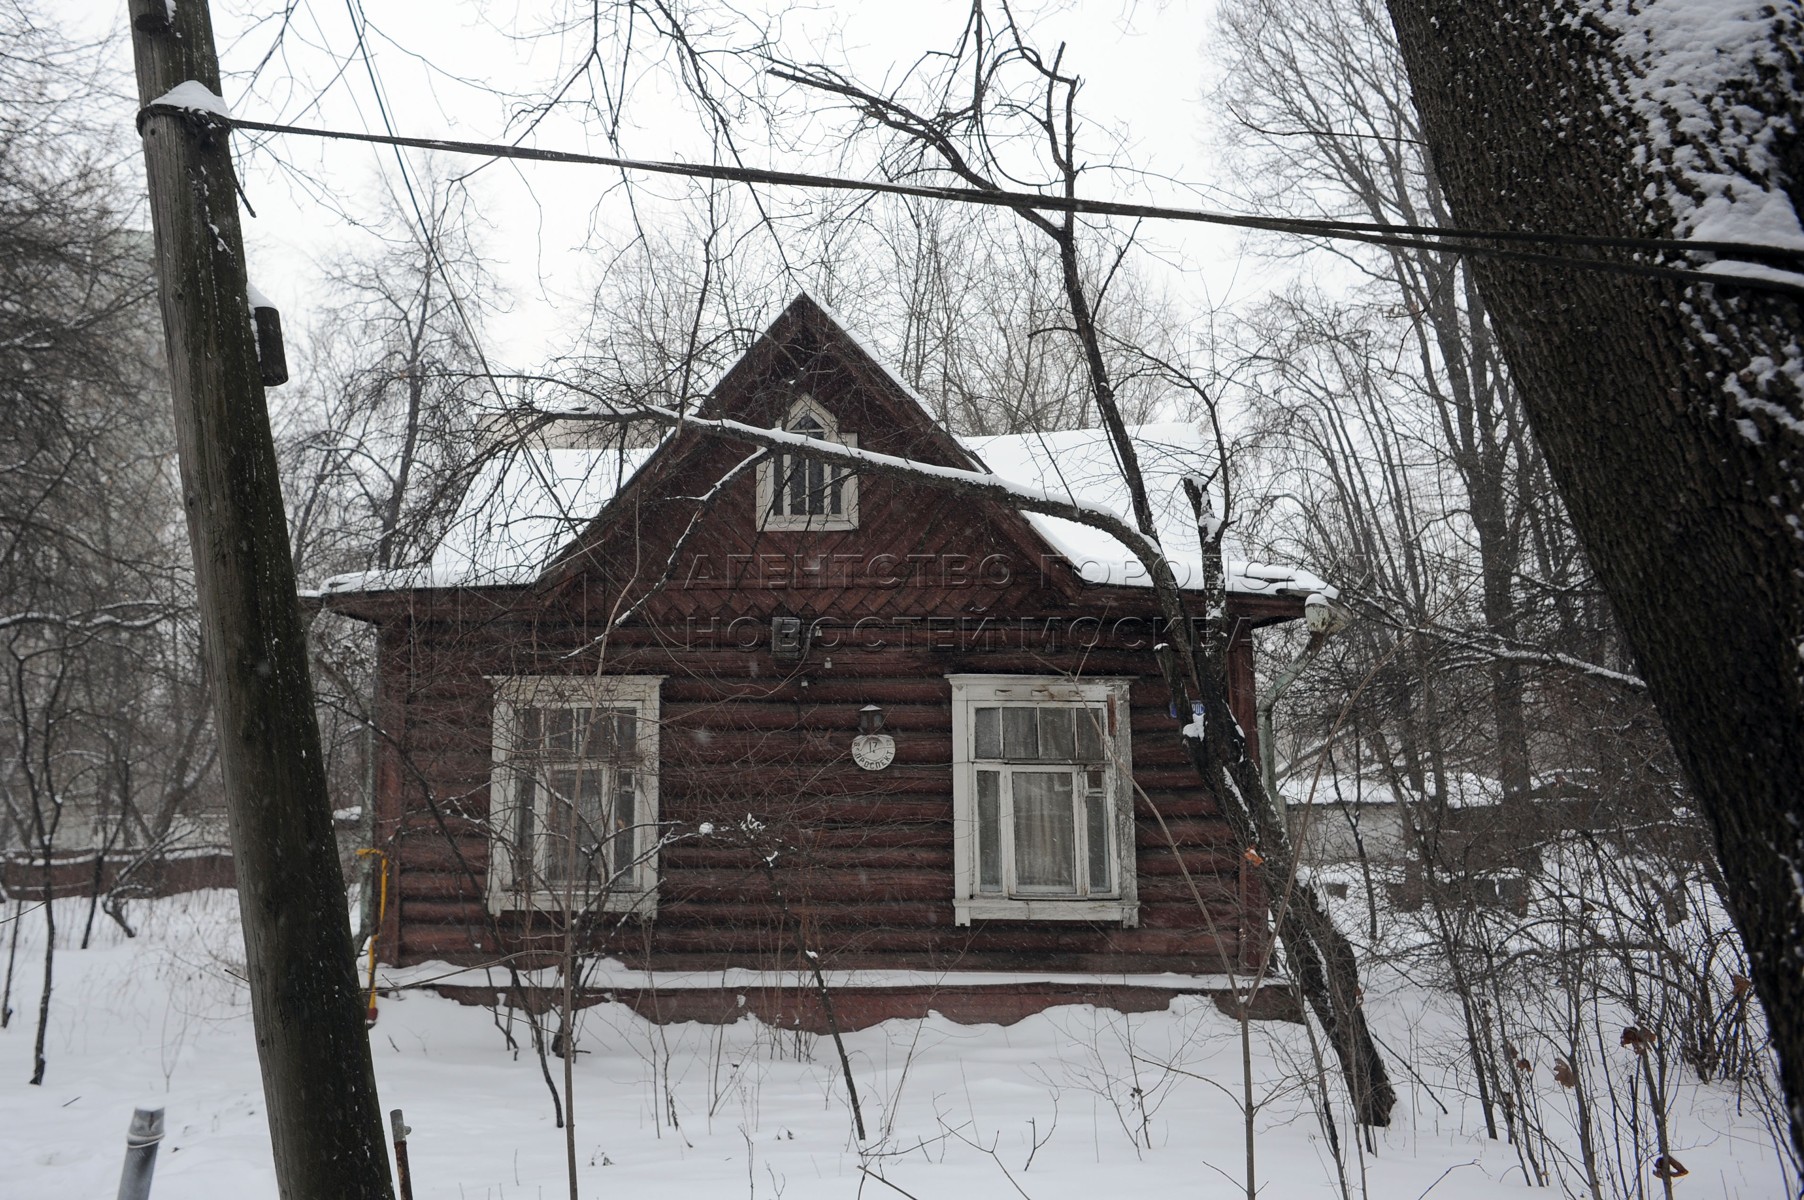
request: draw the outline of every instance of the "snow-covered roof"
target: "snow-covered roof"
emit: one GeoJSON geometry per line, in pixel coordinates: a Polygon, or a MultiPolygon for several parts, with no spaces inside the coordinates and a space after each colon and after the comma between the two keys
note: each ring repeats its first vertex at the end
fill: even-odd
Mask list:
{"type": "Polygon", "coordinates": [[[653,455],[654,448],[584,448],[520,449],[490,462],[477,474],[427,566],[399,570],[359,572],[334,576],[321,584],[321,594],[401,590],[438,587],[519,586],[535,580],[653,455]]]}
{"type": "MultiPolygon", "coordinates": [[[[1279,791],[1288,806],[1327,805],[1342,801],[1370,806],[1397,805],[1399,796],[1389,779],[1323,770],[1317,777],[1314,761],[1305,761],[1280,781],[1279,791]]],[[[1502,803],[1505,789],[1501,780],[1495,776],[1457,770],[1444,771],[1439,781],[1444,790],[1439,801],[1449,809],[1492,808],[1502,803]]],[[[1582,798],[1597,789],[1596,773],[1593,769],[1568,767],[1531,773],[1531,793],[1544,799],[1582,798]]],[[[1426,797],[1405,791],[1402,799],[1411,803],[1426,803],[1426,797]]]]}
{"type": "MultiPolygon", "coordinates": [[[[1132,523],[1128,488],[1105,430],[1087,429],[1045,433],[965,438],[960,441],[996,475],[1090,507],[1110,508],[1132,523]]],[[[1193,423],[1174,422],[1143,425],[1130,430],[1160,540],[1181,587],[1202,585],[1202,559],[1192,511],[1181,486],[1184,476],[1207,473],[1216,457],[1212,441],[1193,423]]],[[[1088,583],[1151,587],[1151,582],[1141,562],[1110,534],[1057,517],[1024,512],[1034,529],[1077,568],[1088,583]]],[[[1230,554],[1225,565],[1228,590],[1243,594],[1336,595],[1335,589],[1314,574],[1292,566],[1247,561],[1230,554]]]]}
{"type": "MultiPolygon", "coordinates": [[[[476,477],[429,563],[421,568],[340,575],[324,581],[322,594],[452,587],[519,586],[538,579],[655,451],[611,448],[524,449],[488,464],[476,477]]],[[[1125,516],[1130,510],[1125,484],[1103,430],[1078,431],[961,439],[996,476],[1089,506],[1106,506],[1125,516]]],[[[1195,425],[1165,422],[1131,430],[1161,537],[1181,586],[1201,585],[1201,562],[1181,479],[1208,466],[1211,448],[1195,425]]],[[[1110,535],[1064,519],[1025,513],[1032,527],[1091,583],[1151,587],[1140,561],[1110,535]]],[[[1299,568],[1229,559],[1227,587],[1236,593],[1296,595],[1334,591],[1325,581],[1299,568]]]]}

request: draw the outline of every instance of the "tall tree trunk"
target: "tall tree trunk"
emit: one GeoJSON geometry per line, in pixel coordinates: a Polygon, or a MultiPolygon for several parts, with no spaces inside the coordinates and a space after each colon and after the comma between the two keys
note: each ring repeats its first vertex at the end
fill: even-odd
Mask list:
{"type": "MultiPolygon", "coordinates": [[[[1714,834],[1728,890],[1779,1054],[1795,1142],[1804,1150],[1804,796],[1804,681],[1799,672],[1804,640],[1804,405],[1797,366],[1804,316],[1795,300],[1771,292],[1482,258],[1474,267],[1536,435],[1714,834]]],[[[1457,0],[1388,0],[1435,166],[1460,226],[1627,236],[1683,236],[1696,205],[1711,195],[1696,169],[1702,163],[1752,201],[1796,202],[1804,167],[1804,31],[1795,5],[1755,20],[1756,6],[1727,0],[1708,6],[1718,29],[1753,33],[1737,57],[1749,64],[1698,85],[1695,62],[1668,77],[1645,56],[1663,43],[1624,36],[1624,25],[1678,20],[1684,5],[1535,0],[1496,6],[1457,0]],[[1647,88],[1670,84],[1664,109],[1649,106],[1647,88]]],[[[1711,256],[1692,254],[1673,262],[1693,267],[1711,256]]]]}
{"type": "MultiPolygon", "coordinates": [[[[1491,470],[1480,487],[1470,488],[1470,502],[1480,558],[1481,605],[1486,631],[1506,641],[1515,641],[1518,632],[1517,607],[1513,586],[1520,567],[1519,545],[1509,535],[1501,471],[1491,470]]],[[[1527,834],[1525,799],[1532,785],[1524,696],[1523,672],[1520,664],[1497,656],[1487,665],[1499,782],[1506,815],[1512,818],[1513,827],[1527,834]]]]}
{"type": "Polygon", "coordinates": [[[1368,1126],[1387,1126],[1397,1096],[1365,1016],[1355,950],[1326,909],[1312,883],[1300,876],[1286,821],[1277,798],[1266,789],[1257,757],[1247,753],[1244,736],[1230,705],[1226,650],[1232,639],[1226,620],[1219,524],[1211,528],[1200,485],[1193,479],[1184,481],[1198,520],[1208,612],[1200,643],[1185,635],[1191,623],[1175,586],[1166,604],[1180,613],[1169,632],[1188,658],[1189,672],[1178,672],[1172,653],[1159,656],[1175,697],[1186,697],[1193,688],[1204,709],[1200,737],[1192,724],[1182,733],[1184,745],[1205,788],[1213,795],[1261,885],[1265,902],[1274,905],[1275,924],[1293,980],[1322,1025],[1339,1062],[1358,1121],[1368,1126]]]}
{"type": "Polygon", "coordinates": [[[84,950],[89,948],[94,920],[103,888],[106,848],[96,849],[94,867],[90,880],[87,911],[80,946],[84,950]]]}
{"type": "Polygon", "coordinates": [[[29,1084],[42,1085],[48,1067],[45,1053],[48,1019],[52,996],[56,928],[54,911],[53,871],[49,848],[46,844],[42,850],[44,857],[42,896],[46,935],[43,974],[33,1052],[33,1071],[29,1084]]]}

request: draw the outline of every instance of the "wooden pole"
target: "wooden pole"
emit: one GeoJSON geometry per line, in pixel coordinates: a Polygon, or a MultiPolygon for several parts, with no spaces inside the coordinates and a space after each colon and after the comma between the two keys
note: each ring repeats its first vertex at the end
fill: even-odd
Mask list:
{"type": "MultiPolygon", "coordinates": [[[[197,586],[203,657],[213,692],[256,1036],[279,1191],[284,1200],[390,1200],[392,1192],[335,843],[287,532],[250,308],[233,167],[224,131],[199,113],[160,109],[140,115],[184,497],[197,586]]],[[[129,0],[140,103],[147,107],[189,80],[218,93],[218,65],[206,0],[129,0]]]]}

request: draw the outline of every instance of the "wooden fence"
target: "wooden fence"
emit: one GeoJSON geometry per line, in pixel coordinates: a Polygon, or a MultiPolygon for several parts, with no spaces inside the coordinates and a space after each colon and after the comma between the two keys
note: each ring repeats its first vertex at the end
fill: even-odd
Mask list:
{"type": "MultiPolygon", "coordinates": [[[[49,886],[54,899],[108,892],[125,877],[124,882],[138,896],[164,896],[207,888],[235,886],[234,862],[229,851],[219,846],[175,851],[139,862],[140,852],[127,850],[102,853],[90,850],[53,853],[49,867],[49,886]]],[[[41,899],[46,882],[43,858],[14,850],[0,855],[0,893],[9,898],[41,899]]]]}

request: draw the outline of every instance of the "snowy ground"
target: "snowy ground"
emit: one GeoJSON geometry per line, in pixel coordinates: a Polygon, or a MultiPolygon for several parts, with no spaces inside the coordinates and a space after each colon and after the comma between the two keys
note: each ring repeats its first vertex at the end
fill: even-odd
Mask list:
{"type": "MultiPolygon", "coordinates": [[[[588,1010],[576,1072],[576,1134],[583,1196],[810,1198],[815,1197],[1108,1197],[1129,1186],[1157,1196],[1244,1195],[1238,1027],[1206,1003],[1181,1002],[1168,1013],[1127,1016],[1086,1007],[1064,1007],[1009,1027],[895,1021],[848,1037],[874,1151],[858,1155],[832,1044],[755,1025],[653,1027],[614,1005],[588,1010]]],[[[0,1198],[112,1196],[126,1128],[134,1103],[165,1107],[169,1131],[156,1171],[155,1198],[275,1196],[231,892],[203,892],[140,906],[141,936],[129,941],[101,916],[93,949],[58,952],[45,1086],[28,1086],[42,943],[42,918],[26,911],[10,1025],[0,1039],[0,1198]]],[[[490,1012],[417,993],[384,1001],[372,1041],[384,1106],[405,1109],[417,1197],[565,1197],[564,1145],[536,1059],[509,1054],[490,1012]]],[[[1486,1197],[1520,1193],[1525,1183],[1514,1151],[1482,1137],[1473,1106],[1434,1064],[1458,1057],[1434,999],[1401,985],[1369,1001],[1382,1038],[1409,1056],[1426,1081],[1398,1078],[1404,1101],[1373,1153],[1349,1165],[1352,1187],[1374,1197],[1486,1197]]],[[[1297,1027],[1262,1023],[1252,1027],[1261,1194],[1286,1198],[1339,1194],[1319,1123],[1295,1079],[1309,1052],[1297,1027]]],[[[1684,1087],[1674,1149],[1692,1172],[1678,1194],[1756,1198],[1781,1194],[1769,1135],[1727,1089],[1684,1087]]],[[[1541,1070],[1537,1094],[1549,1110],[1570,1100],[1541,1070]]],[[[58,927],[79,930],[82,905],[62,902],[58,927]]]]}

